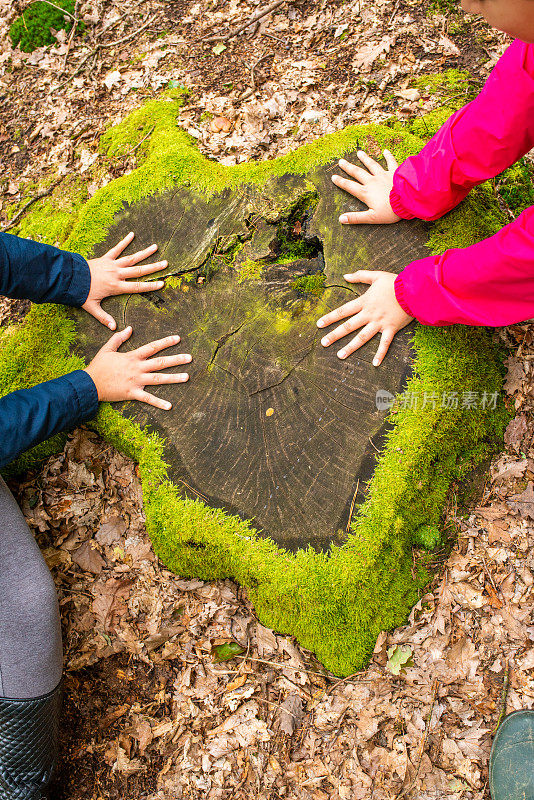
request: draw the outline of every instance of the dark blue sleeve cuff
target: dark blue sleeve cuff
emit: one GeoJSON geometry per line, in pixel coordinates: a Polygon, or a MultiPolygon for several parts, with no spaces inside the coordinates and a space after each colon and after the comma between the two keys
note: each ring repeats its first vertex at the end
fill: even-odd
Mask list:
{"type": "Polygon", "coordinates": [[[58,301],[70,306],[81,307],[86,301],[90,290],[91,278],[90,269],[87,260],[80,255],[75,253],[65,253],[70,257],[71,267],[71,274],[70,279],[61,298],[58,301]]]}
{"type": "Polygon", "coordinates": [[[61,250],[52,246],[0,232],[0,294],[14,298],[28,299],[38,303],[44,302],[61,303],[72,306],[82,306],[86,301],[89,294],[91,278],[88,262],[81,255],[61,250]]]}
{"type": "Polygon", "coordinates": [[[98,410],[98,395],[96,387],[90,375],[85,370],[78,370],[64,376],[64,379],[70,384],[74,391],[78,405],[78,418],[77,422],[82,422],[95,416],[98,410]]]}
{"type": "Polygon", "coordinates": [[[0,399],[0,469],[6,465],[23,452],[59,432],[70,429],[94,416],[98,409],[98,395],[94,382],[84,370],[78,370],[67,375],[37,385],[31,388],[14,391],[0,399]]]}

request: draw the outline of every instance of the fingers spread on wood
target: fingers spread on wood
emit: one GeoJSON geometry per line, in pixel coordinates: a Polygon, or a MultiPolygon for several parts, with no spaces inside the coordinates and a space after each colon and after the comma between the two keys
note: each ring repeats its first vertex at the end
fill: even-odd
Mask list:
{"type": "Polygon", "coordinates": [[[84,307],[88,313],[111,330],[115,330],[116,327],[116,323],[112,316],[102,309],[98,301],[88,301],[84,307]]]}
{"type": "Polygon", "coordinates": [[[183,383],[187,382],[189,378],[189,373],[178,373],[170,374],[157,372],[155,373],[148,373],[142,378],[146,385],[161,385],[183,383]]]}
{"type": "Polygon", "coordinates": [[[112,259],[116,259],[125,248],[130,244],[134,237],[134,232],[129,232],[121,241],[107,252],[106,256],[112,259]]]}
{"type": "Polygon", "coordinates": [[[343,159],[339,160],[339,167],[353,178],[361,183],[365,183],[369,178],[369,173],[365,170],[360,167],[349,162],[343,159]]]}
{"type": "Polygon", "coordinates": [[[340,350],[337,354],[340,359],[344,359],[371,339],[377,333],[379,329],[376,323],[368,323],[352,341],[340,350]]]}
{"type": "Polygon", "coordinates": [[[317,327],[325,327],[338,321],[361,310],[361,298],[356,298],[330,312],[317,321],[317,327]]]}
{"type": "Polygon", "coordinates": [[[168,265],[167,259],[162,261],[150,264],[127,267],[120,268],[120,275],[123,280],[143,277],[159,271],[168,265]]]}
{"type": "Polygon", "coordinates": [[[131,336],[132,332],[132,326],[127,326],[124,330],[116,332],[108,341],[102,348],[109,351],[117,351],[124,342],[131,336]]]}
{"type": "Polygon", "coordinates": [[[120,281],[116,288],[121,289],[121,293],[140,293],[152,291],[163,288],[164,284],[163,279],[158,281],[143,282],[135,281],[120,281]]]}
{"type": "Polygon", "coordinates": [[[162,356],[155,359],[150,359],[145,362],[144,366],[147,371],[152,372],[158,370],[165,369],[192,362],[192,356],[189,354],[178,354],[171,356],[162,356]]]}
{"type": "Polygon", "coordinates": [[[158,244],[153,244],[148,247],[131,255],[122,257],[120,260],[120,266],[123,267],[131,266],[143,260],[153,254],[158,248],[158,244]]]}
{"type": "Polygon", "coordinates": [[[350,283],[351,282],[357,282],[362,283],[371,284],[379,278],[383,273],[380,271],[363,270],[359,270],[354,273],[343,275],[344,279],[347,280],[351,279],[350,283]]]}
{"type": "Polygon", "coordinates": [[[328,346],[334,342],[353,332],[365,324],[368,320],[367,316],[360,312],[349,319],[341,325],[336,328],[321,340],[321,344],[324,346],[328,346]]]}
{"type": "Polygon", "coordinates": [[[365,188],[363,184],[356,181],[347,179],[337,175],[332,175],[332,182],[339,188],[360,199],[365,192],[365,188]]]}
{"type": "Polygon", "coordinates": [[[375,218],[374,213],[370,210],[360,212],[350,212],[342,214],[339,218],[340,223],[345,224],[374,224],[375,218]]]}
{"type": "Polygon", "coordinates": [[[381,165],[363,151],[358,151],[357,155],[361,162],[362,162],[372,175],[376,175],[383,171],[381,165]]]}
{"type": "Polygon", "coordinates": [[[164,349],[175,345],[180,342],[180,335],[173,335],[151,342],[136,349],[134,352],[139,358],[144,359],[149,358],[158,352],[164,349]]]}
{"type": "Polygon", "coordinates": [[[380,343],[373,361],[373,366],[379,366],[382,362],[393,340],[396,331],[387,330],[382,332],[380,343]]]}
{"type": "Polygon", "coordinates": [[[132,396],[134,400],[135,399],[161,409],[164,410],[169,410],[173,407],[171,403],[155,396],[150,393],[140,389],[134,392],[132,396]]]}

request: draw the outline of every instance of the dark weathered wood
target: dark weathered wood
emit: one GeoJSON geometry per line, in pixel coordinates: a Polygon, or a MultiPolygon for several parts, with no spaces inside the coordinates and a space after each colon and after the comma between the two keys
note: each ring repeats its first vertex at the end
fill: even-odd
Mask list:
{"type": "MultiPolygon", "coordinates": [[[[107,300],[107,308],[135,330],[128,348],[178,331],[183,339],[178,351],[190,351],[194,357],[188,385],[157,388],[159,395],[173,401],[173,411],[165,412],[137,404],[117,404],[124,414],[161,432],[166,438],[172,478],[188,492],[251,519],[260,530],[290,550],[310,545],[320,549],[343,539],[352,507],[362,500],[365,481],[371,474],[384,426],[384,412],[376,409],[376,391],[399,392],[411,367],[410,327],[398,335],[381,369],[371,365],[378,337],[344,362],[336,358],[337,347],[322,348],[316,318],[367,287],[346,285],[341,274],[361,268],[399,270],[409,261],[427,255],[425,225],[415,222],[386,226],[346,227],[337,222],[341,211],[359,209],[359,202],[338,191],[330,181],[333,165],[325,166],[306,176],[275,177],[261,191],[251,186],[220,195],[207,202],[188,187],[150,198],[122,211],[98,252],[105,250],[131,229],[136,231],[135,249],[156,241],[169,264],[166,274],[189,276],[176,288],[167,287],[157,294],[107,300]],[[318,191],[317,207],[293,213],[287,235],[292,246],[301,238],[321,241],[324,251],[291,256],[279,251],[278,224],[312,191],[318,191]],[[325,281],[320,296],[306,290],[297,279],[318,274],[324,265],[325,281]],[[239,236],[242,242],[233,262],[227,254],[239,236]],[[263,265],[262,274],[251,274],[251,261],[263,265]]],[[[88,359],[109,336],[105,330],[86,315],[79,317],[80,347],[88,359]]]]}

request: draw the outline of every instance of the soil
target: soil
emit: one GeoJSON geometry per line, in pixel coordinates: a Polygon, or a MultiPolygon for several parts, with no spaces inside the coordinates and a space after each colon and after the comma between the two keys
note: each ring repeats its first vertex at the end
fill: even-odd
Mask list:
{"type": "MultiPolygon", "coordinates": [[[[165,762],[165,755],[157,753],[147,763],[145,769],[126,778],[108,769],[102,771],[102,761],[115,760],[118,744],[130,742],[125,732],[132,724],[128,715],[124,721],[125,712],[133,706],[148,707],[154,705],[154,697],[164,684],[173,680],[172,668],[165,672],[157,668],[150,671],[125,654],[117,654],[75,673],[67,674],[63,685],[64,698],[62,732],[60,740],[60,758],[56,778],[50,794],[57,800],[70,800],[75,797],[101,797],[107,800],[120,800],[126,796],[142,798],[155,791],[158,776],[165,762]]],[[[127,746],[127,757],[133,757],[131,747],[127,746]]],[[[165,714],[164,706],[160,713],[165,714]]]]}

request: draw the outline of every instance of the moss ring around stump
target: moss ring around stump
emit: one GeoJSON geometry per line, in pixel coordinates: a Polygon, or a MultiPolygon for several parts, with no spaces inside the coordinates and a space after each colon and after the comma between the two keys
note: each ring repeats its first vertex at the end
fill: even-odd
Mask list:
{"type": "MultiPolygon", "coordinates": [[[[247,588],[262,623],[294,636],[332,672],[344,676],[361,667],[371,655],[378,633],[402,623],[428,580],[429,549],[440,542],[440,520],[450,484],[499,441],[507,416],[500,399],[503,365],[488,330],[462,327],[428,328],[412,325],[400,333],[380,369],[370,365],[377,344],[373,340],[344,362],[337,360],[335,347],[322,348],[315,320],[366,287],[344,283],[341,274],[361,268],[399,270],[410,261],[429,254],[428,245],[442,247],[488,234],[478,226],[481,205],[499,216],[489,191],[483,190],[437,226],[405,221],[392,226],[340,226],[340,210],[358,210],[361,204],[333,187],[330,177],[338,159],[362,148],[376,156],[386,146],[401,160],[424,144],[404,129],[375,126],[350,127],[273,161],[226,167],[204,158],[176,120],[180,102],[169,98],[148,103],[103,137],[109,153],[143,133],[145,124],[153,127],[139,168],[102,188],[91,200],[65,217],[63,246],[86,256],[99,255],[130,230],[136,231],[135,249],[158,242],[158,258],[168,259],[165,288],[155,293],[110,299],[103,304],[122,325],[131,323],[135,331],[128,348],[178,331],[194,359],[188,385],[161,388],[159,395],[173,401],[172,413],[133,403],[103,404],[94,426],[107,440],[139,462],[148,530],[159,558],[175,573],[206,579],[232,578],[247,588]],[[476,404],[461,401],[467,395],[478,398],[476,404]]],[[[23,325],[1,337],[0,374],[3,392],[58,375],[90,358],[110,334],[87,314],[51,306],[34,306],[23,325]]],[[[19,468],[51,451],[58,441],[38,447],[19,462],[19,468]]]]}

